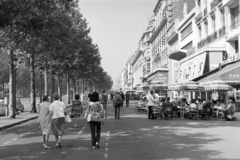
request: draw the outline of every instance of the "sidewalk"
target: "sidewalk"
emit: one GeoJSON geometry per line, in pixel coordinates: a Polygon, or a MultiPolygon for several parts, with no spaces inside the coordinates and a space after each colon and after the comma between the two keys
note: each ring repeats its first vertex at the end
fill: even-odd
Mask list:
{"type": "Polygon", "coordinates": [[[22,112],[24,113],[20,113],[18,116],[17,114],[15,119],[11,119],[8,117],[2,116],[4,117],[0,117],[0,130],[1,130],[15,126],[28,121],[31,120],[36,119],[38,117],[38,113],[22,112]]]}
{"type": "MultiPolygon", "coordinates": [[[[17,114],[15,119],[10,119],[9,117],[5,117],[5,116],[0,117],[0,130],[1,130],[15,126],[31,120],[39,118],[38,117],[38,113],[22,112],[24,113],[20,113],[18,116],[17,114]]],[[[70,104],[65,107],[69,108],[71,106],[70,104]]]]}

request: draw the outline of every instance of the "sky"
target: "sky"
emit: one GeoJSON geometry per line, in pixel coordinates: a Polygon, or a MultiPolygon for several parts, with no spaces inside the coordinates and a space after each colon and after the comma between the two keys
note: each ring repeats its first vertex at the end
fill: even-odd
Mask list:
{"type": "Polygon", "coordinates": [[[140,39],[148,24],[148,19],[153,15],[153,11],[156,4],[158,0],[80,0],[79,5],[80,11],[83,15],[83,17],[87,19],[88,25],[91,29],[90,35],[92,38],[94,43],[98,44],[99,49],[102,59],[101,63],[105,71],[111,76],[114,83],[119,76],[127,61],[134,53],[137,49],[138,43],[140,39]]]}

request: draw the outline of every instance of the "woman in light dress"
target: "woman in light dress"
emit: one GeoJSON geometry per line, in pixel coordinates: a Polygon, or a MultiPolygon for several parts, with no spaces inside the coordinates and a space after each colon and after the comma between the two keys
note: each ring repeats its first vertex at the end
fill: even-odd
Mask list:
{"type": "Polygon", "coordinates": [[[52,115],[52,132],[54,136],[55,134],[56,144],[56,148],[62,148],[61,141],[64,130],[63,125],[64,127],[65,119],[65,104],[63,102],[59,101],[59,95],[58,93],[54,93],[53,96],[54,101],[51,104],[49,108],[52,115]]]}
{"type": "Polygon", "coordinates": [[[52,119],[49,108],[50,104],[48,101],[48,96],[44,96],[43,98],[43,102],[39,105],[39,114],[38,118],[41,128],[43,135],[43,146],[45,149],[49,149],[52,148],[48,146],[49,134],[50,136],[51,130],[51,121],[52,119]]]}

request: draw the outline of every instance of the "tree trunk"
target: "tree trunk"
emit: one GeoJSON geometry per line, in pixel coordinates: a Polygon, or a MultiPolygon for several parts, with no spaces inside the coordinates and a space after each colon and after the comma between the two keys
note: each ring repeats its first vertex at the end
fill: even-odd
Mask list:
{"type": "Polygon", "coordinates": [[[60,101],[62,101],[62,79],[60,75],[58,75],[58,93],[60,97],[60,101]]]}
{"type": "Polygon", "coordinates": [[[30,95],[31,99],[31,103],[30,103],[31,105],[31,109],[32,107],[31,113],[37,113],[36,106],[36,100],[35,85],[35,77],[34,62],[34,56],[32,53],[30,56],[30,64],[31,80],[31,84],[30,86],[31,90],[30,95]]]}
{"type": "Polygon", "coordinates": [[[69,75],[67,73],[67,96],[68,98],[67,103],[70,104],[70,84],[69,75]]]}
{"type": "Polygon", "coordinates": [[[76,81],[73,77],[72,79],[73,85],[73,93],[72,100],[75,99],[73,97],[75,97],[76,93],[76,81]]]}
{"type": "Polygon", "coordinates": [[[84,80],[82,78],[82,93],[84,94],[85,93],[84,88],[84,80]]]}
{"type": "Polygon", "coordinates": [[[80,78],[78,81],[78,93],[80,96],[80,78]]]}
{"type": "Polygon", "coordinates": [[[45,67],[44,70],[44,92],[45,90],[44,95],[49,95],[48,90],[48,79],[47,75],[48,77],[47,71],[47,67],[45,67]]]}
{"type": "Polygon", "coordinates": [[[8,106],[9,110],[9,114],[10,118],[15,118],[15,114],[14,101],[14,76],[13,78],[14,74],[14,70],[13,57],[13,50],[9,50],[10,61],[9,68],[9,85],[10,83],[9,88],[9,104],[8,106]]]}

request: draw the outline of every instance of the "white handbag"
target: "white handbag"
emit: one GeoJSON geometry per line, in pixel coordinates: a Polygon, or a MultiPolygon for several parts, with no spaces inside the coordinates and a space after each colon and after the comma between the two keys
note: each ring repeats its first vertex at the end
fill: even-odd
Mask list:
{"type": "Polygon", "coordinates": [[[91,120],[91,114],[89,113],[87,114],[86,112],[87,116],[86,114],[87,122],[90,122],[91,120]]]}
{"type": "Polygon", "coordinates": [[[67,115],[69,114],[65,115],[65,121],[66,123],[70,123],[72,121],[69,115],[67,115]]]}

